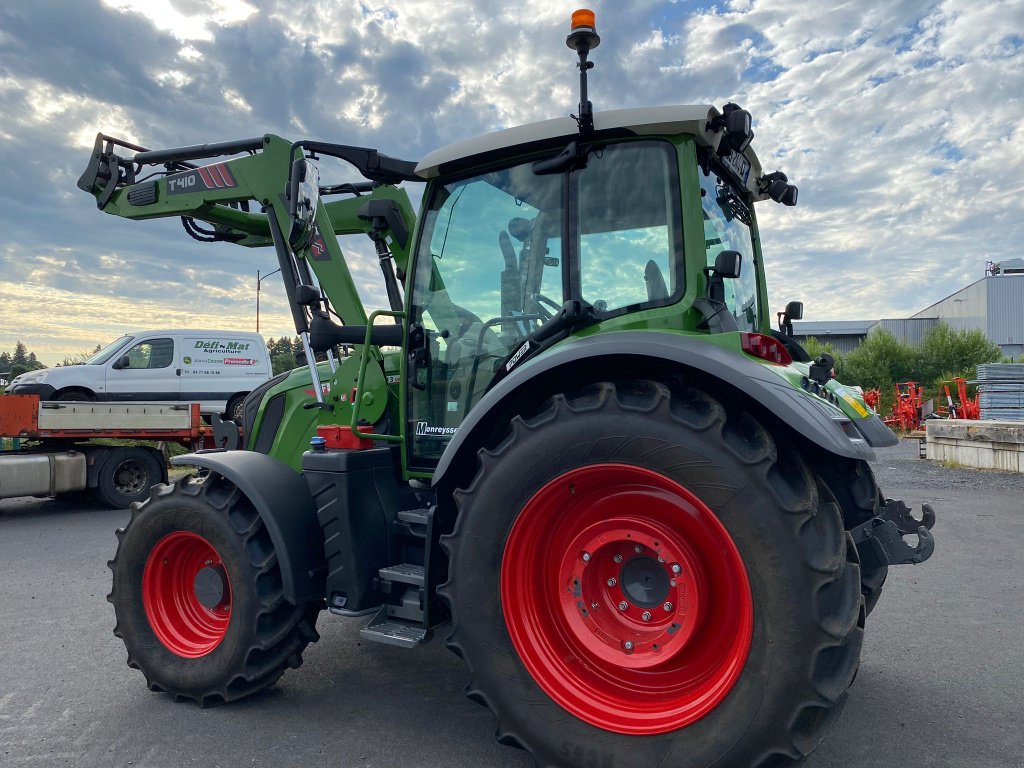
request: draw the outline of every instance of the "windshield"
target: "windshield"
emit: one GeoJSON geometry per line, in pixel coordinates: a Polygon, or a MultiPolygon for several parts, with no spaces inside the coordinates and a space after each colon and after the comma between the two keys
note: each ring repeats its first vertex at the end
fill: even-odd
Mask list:
{"type": "Polygon", "coordinates": [[[707,266],[713,266],[717,255],[724,250],[738,251],[742,256],[741,272],[739,278],[725,279],[725,302],[735,318],[740,331],[758,331],[759,321],[757,265],[752,241],[751,230],[752,219],[749,207],[724,177],[708,166],[698,168],[702,202],[707,266]]]}
{"type": "Polygon", "coordinates": [[[135,337],[127,335],[116,340],[99,351],[83,363],[87,365],[102,364],[109,360],[120,350],[126,347],[135,337]]]}

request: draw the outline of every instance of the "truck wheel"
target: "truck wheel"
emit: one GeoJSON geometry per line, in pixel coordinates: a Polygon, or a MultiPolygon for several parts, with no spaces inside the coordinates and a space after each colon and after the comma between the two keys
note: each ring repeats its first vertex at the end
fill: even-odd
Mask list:
{"type": "Polygon", "coordinates": [[[148,499],[150,487],[165,480],[165,473],[160,460],[148,449],[140,447],[126,447],[113,450],[107,453],[99,472],[94,494],[104,506],[126,509],[133,503],[148,499]]]}
{"type": "Polygon", "coordinates": [[[68,402],[92,402],[96,401],[96,397],[93,393],[83,390],[76,390],[75,389],[62,391],[52,398],[53,401],[68,402]]]}
{"type": "Polygon", "coordinates": [[[714,765],[766,768],[793,764],[815,748],[844,703],[858,665],[864,619],[856,551],[844,529],[836,501],[796,452],[775,440],[749,413],[727,411],[717,400],[694,388],[671,392],[664,384],[645,381],[619,385],[603,383],[573,397],[558,395],[536,416],[513,418],[510,431],[496,447],[480,451],[478,474],[467,488],[456,491],[457,523],[444,544],[450,558],[449,580],[440,592],[453,612],[449,645],[469,666],[468,696],[489,706],[499,721],[498,740],[529,749],[540,765],[704,768],[714,765]]]}
{"type": "Polygon", "coordinates": [[[236,486],[215,474],[202,481],[189,476],[173,485],[155,485],[147,502],[133,507],[127,527],[117,531],[119,543],[115,557],[108,564],[113,573],[113,587],[108,599],[115,607],[115,635],[123,639],[128,652],[128,665],[144,673],[150,690],[168,692],[178,699],[189,699],[203,706],[235,700],[272,685],[288,667],[299,667],[304,648],[319,637],[314,628],[321,604],[295,606],[284,599],[280,567],[270,537],[258,513],[236,486]]]}
{"type": "Polygon", "coordinates": [[[240,427],[243,425],[244,415],[243,403],[248,393],[242,393],[234,395],[228,402],[224,416],[233,421],[240,427]]]}
{"type": "MultiPolygon", "coordinates": [[[[884,499],[868,463],[863,461],[836,461],[820,465],[817,469],[835,496],[841,508],[846,529],[850,529],[865,522],[878,514],[884,499]]],[[[887,576],[887,565],[869,570],[861,570],[861,590],[865,600],[865,615],[869,615],[877,603],[887,576]]]]}

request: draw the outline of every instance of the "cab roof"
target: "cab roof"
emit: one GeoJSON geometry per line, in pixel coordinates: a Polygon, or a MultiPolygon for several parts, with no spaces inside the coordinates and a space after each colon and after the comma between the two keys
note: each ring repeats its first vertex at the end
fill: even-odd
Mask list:
{"type": "MultiPolygon", "coordinates": [[[[573,117],[561,117],[485,134],[455,143],[430,152],[416,165],[416,174],[426,180],[448,173],[466,169],[491,157],[507,155],[510,149],[520,147],[527,152],[563,141],[567,142],[579,137],[579,126],[573,117]]],[[[722,137],[722,132],[708,131],[708,122],[721,114],[713,105],[670,105],[594,112],[594,123],[597,137],[667,135],[692,134],[699,145],[715,149],[722,137]]],[[[756,199],[760,197],[754,180],[763,173],[755,154],[749,147],[743,154],[751,163],[751,172],[748,187],[756,199]]]]}

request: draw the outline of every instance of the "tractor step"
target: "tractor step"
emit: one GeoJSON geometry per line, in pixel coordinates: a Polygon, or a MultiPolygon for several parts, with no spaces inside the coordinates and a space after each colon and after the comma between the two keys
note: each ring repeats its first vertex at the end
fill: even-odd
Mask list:
{"type": "Polygon", "coordinates": [[[425,582],[425,576],[424,567],[420,565],[408,564],[398,564],[379,569],[379,576],[381,580],[406,584],[418,587],[423,587],[425,582]]]}
{"type": "Polygon", "coordinates": [[[431,632],[420,624],[409,621],[390,615],[387,606],[383,606],[374,617],[360,632],[361,637],[365,640],[387,644],[405,648],[412,648],[423,644],[430,639],[431,632]]]}
{"type": "Polygon", "coordinates": [[[399,520],[408,523],[422,525],[427,525],[430,519],[431,513],[431,509],[413,509],[409,510],[400,510],[397,515],[399,520]]]}

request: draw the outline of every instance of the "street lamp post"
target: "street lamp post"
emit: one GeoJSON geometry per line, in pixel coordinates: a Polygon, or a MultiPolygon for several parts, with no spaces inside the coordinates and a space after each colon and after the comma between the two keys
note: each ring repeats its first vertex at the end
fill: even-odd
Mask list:
{"type": "Polygon", "coordinates": [[[261,282],[282,270],[279,268],[269,273],[260,277],[260,270],[257,270],[256,301],[256,332],[259,333],[260,302],[261,282]]]}

